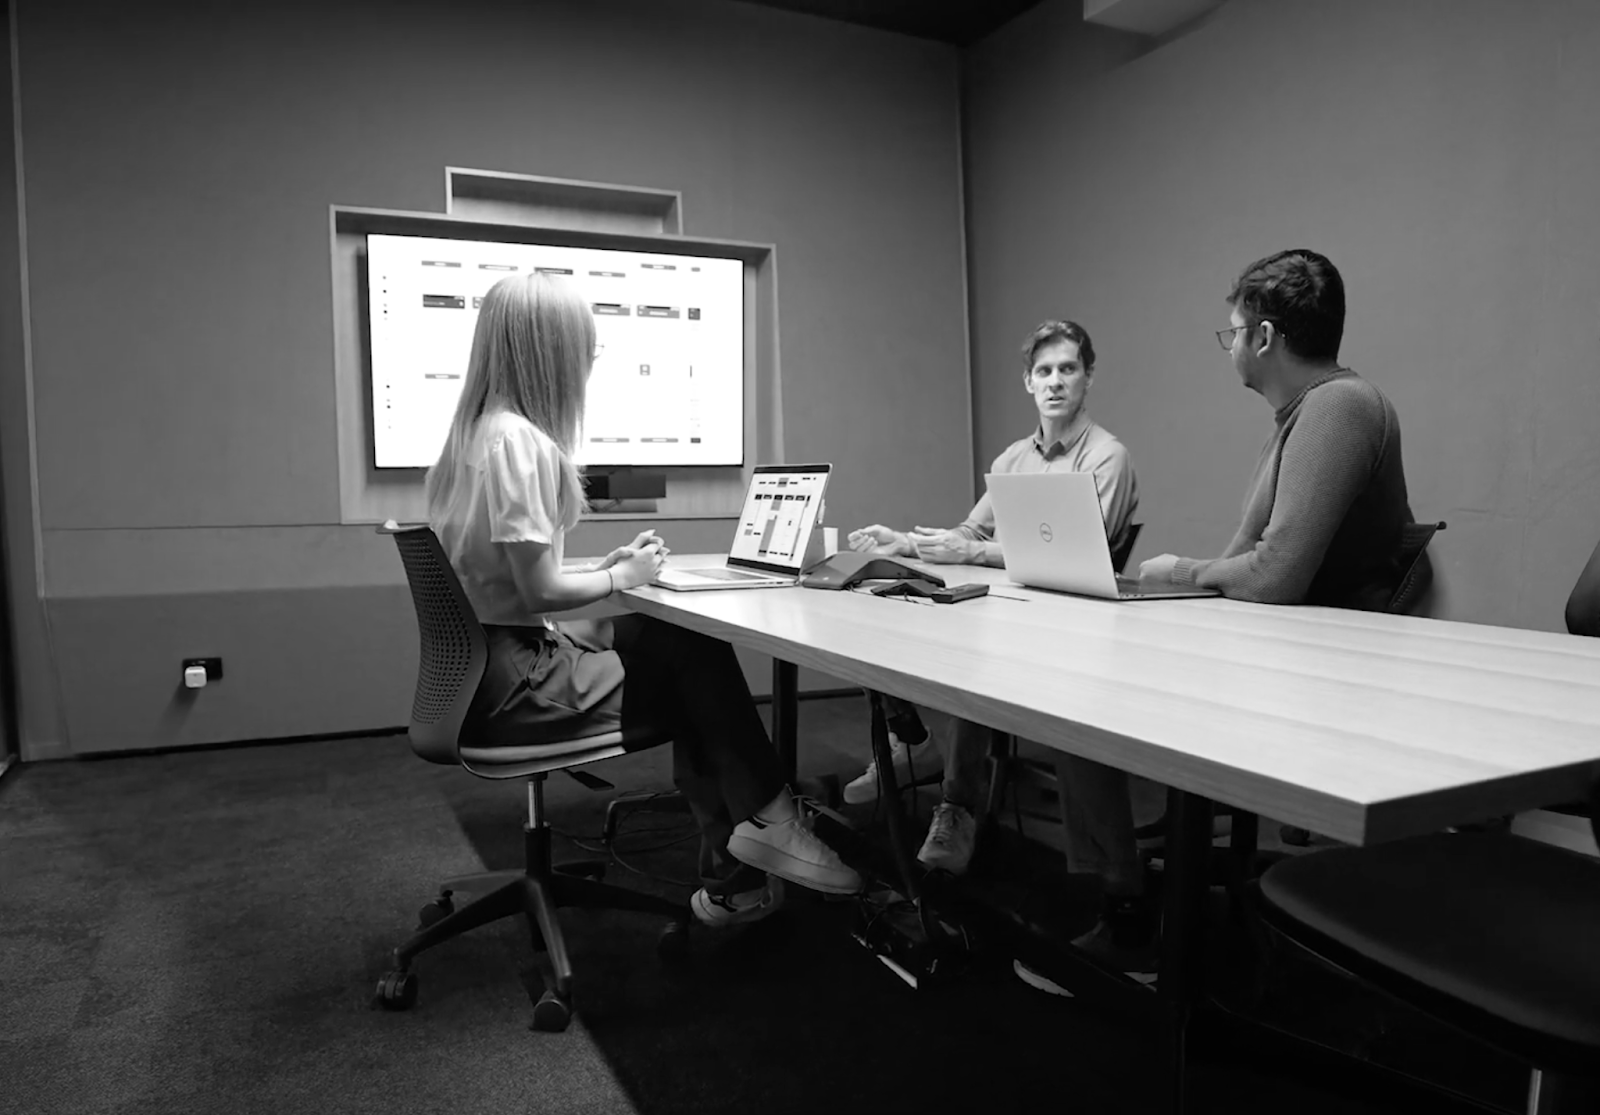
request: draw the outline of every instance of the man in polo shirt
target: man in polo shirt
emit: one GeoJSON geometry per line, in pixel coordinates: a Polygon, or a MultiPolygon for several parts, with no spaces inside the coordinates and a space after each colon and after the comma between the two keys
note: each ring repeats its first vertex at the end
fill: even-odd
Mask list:
{"type": "MultiPolygon", "coordinates": [[[[1095,352],[1083,326],[1071,321],[1048,321],[1033,330],[1023,346],[1024,384],[1038,409],[1039,425],[1032,434],[1012,444],[993,461],[992,473],[1083,472],[1095,477],[1109,545],[1113,551],[1126,540],[1138,502],[1137,482],[1126,447],[1089,417],[1084,403],[1094,375],[1095,352]]],[[[944,749],[943,800],[935,812],[918,859],[926,868],[965,873],[974,850],[975,814],[982,788],[989,736],[989,729],[959,719],[944,749]]],[[[929,562],[1004,566],[990,497],[986,492],[963,523],[951,529],[917,527],[906,533],[877,524],[852,532],[848,540],[853,550],[917,558],[929,562]]],[[[1104,813],[1095,800],[1072,812],[1081,831],[1068,833],[1074,859],[1082,852],[1091,861],[1074,868],[1104,873],[1096,848],[1103,844],[1120,845],[1120,841],[1102,839],[1093,831],[1096,818],[1104,813]]],[[[876,768],[871,765],[844,790],[845,801],[856,804],[877,799],[876,768]]],[[[1074,800],[1080,791],[1099,800],[1108,792],[1097,777],[1080,778],[1074,764],[1062,773],[1074,800]]],[[[896,771],[903,779],[909,772],[909,750],[896,738],[890,738],[896,771]]],[[[1111,795],[1120,792],[1121,812],[1128,812],[1126,780],[1123,776],[1111,795]]]]}

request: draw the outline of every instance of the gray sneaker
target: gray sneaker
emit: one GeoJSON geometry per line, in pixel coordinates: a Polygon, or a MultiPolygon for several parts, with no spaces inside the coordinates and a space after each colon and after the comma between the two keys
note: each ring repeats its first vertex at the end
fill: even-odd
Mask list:
{"type": "Polygon", "coordinates": [[[967,871],[974,850],[976,826],[972,813],[964,807],[950,802],[943,802],[935,809],[926,838],[917,856],[918,861],[929,870],[943,870],[953,875],[962,875],[967,871]]]}

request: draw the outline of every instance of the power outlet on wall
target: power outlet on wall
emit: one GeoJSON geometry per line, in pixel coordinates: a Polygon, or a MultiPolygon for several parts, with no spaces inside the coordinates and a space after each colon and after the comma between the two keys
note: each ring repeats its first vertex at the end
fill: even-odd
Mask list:
{"type": "Polygon", "coordinates": [[[207,681],[215,681],[223,678],[223,666],[221,657],[198,657],[196,658],[185,658],[182,662],[182,668],[185,672],[191,667],[199,667],[204,669],[207,681]]]}

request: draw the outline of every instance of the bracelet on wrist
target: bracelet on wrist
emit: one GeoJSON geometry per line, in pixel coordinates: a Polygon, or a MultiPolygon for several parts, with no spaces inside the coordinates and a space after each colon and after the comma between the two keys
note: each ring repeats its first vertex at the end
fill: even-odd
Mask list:
{"type": "Polygon", "coordinates": [[[608,577],[610,586],[607,595],[611,595],[615,593],[616,589],[614,574],[611,568],[609,566],[606,570],[608,577]]]}

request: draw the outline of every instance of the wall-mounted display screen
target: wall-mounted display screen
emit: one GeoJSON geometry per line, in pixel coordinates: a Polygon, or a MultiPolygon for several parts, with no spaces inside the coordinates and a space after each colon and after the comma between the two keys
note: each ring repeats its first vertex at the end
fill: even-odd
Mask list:
{"type": "Polygon", "coordinates": [[[367,238],[374,456],[377,468],[422,468],[436,461],[462,387],[481,298],[494,283],[510,274],[541,270],[559,275],[582,293],[594,310],[599,350],[588,385],[585,424],[577,457],[583,465],[738,465],[743,463],[744,371],[744,274],[741,260],[607,249],[371,234],[367,238]]]}

